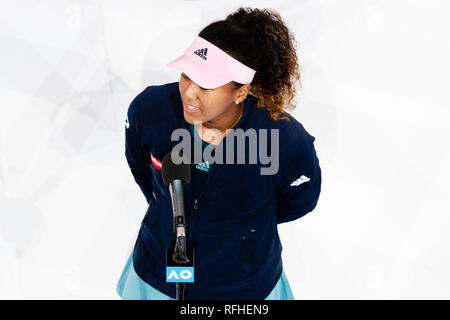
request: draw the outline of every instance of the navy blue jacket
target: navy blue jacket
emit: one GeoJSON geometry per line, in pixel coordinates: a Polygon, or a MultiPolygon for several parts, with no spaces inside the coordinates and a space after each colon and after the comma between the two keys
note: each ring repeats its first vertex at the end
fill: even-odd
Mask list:
{"type": "MultiPolygon", "coordinates": [[[[243,115],[234,129],[279,129],[279,171],[273,175],[260,175],[260,168],[271,166],[259,163],[249,164],[247,147],[246,164],[225,164],[213,163],[210,167],[205,187],[199,196],[195,196],[191,182],[184,186],[185,210],[187,221],[187,246],[195,248],[195,282],[186,284],[185,300],[200,299],[265,299],[278,281],[282,272],[281,245],[277,225],[300,218],[314,209],[318,201],[321,188],[321,170],[313,143],[314,139],[296,119],[289,115],[290,120],[271,121],[268,110],[256,107],[256,98],[247,94],[243,115]]],[[[134,248],[133,262],[137,274],[147,283],[172,298],[176,297],[175,283],[165,283],[165,249],[174,247],[176,235],[173,230],[173,216],[169,189],[163,183],[160,166],[163,156],[180,141],[171,141],[171,133],[178,128],[184,128],[189,131],[189,123],[184,120],[182,103],[177,82],[149,86],[136,96],[127,109],[125,155],[133,176],[143,193],[149,205],[142,222],[134,248]]],[[[268,150],[270,151],[270,130],[268,130],[268,150]]],[[[225,160],[227,148],[223,148],[225,160]]],[[[230,137],[226,135],[221,143],[230,137]]]]}

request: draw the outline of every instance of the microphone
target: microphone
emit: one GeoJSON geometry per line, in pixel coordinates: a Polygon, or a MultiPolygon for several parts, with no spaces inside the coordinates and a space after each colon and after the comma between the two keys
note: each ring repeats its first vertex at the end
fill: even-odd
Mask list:
{"type": "Polygon", "coordinates": [[[183,185],[189,183],[191,172],[189,164],[184,163],[176,164],[172,161],[172,152],[168,152],[163,158],[162,163],[162,175],[163,183],[170,188],[169,189],[171,196],[174,220],[174,231],[177,235],[177,248],[182,249],[179,253],[184,254],[186,246],[186,219],[184,209],[183,185]]]}

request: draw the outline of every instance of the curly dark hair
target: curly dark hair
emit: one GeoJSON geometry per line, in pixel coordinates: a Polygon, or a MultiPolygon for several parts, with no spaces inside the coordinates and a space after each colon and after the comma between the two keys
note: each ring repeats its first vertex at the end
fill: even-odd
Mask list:
{"type": "MultiPolygon", "coordinates": [[[[200,31],[199,36],[212,43],[234,58],[251,68],[257,71],[251,84],[251,89],[249,93],[257,98],[257,107],[268,110],[273,121],[290,118],[281,115],[286,114],[286,109],[296,109],[291,101],[295,102],[296,82],[301,89],[300,70],[296,53],[296,40],[283,21],[279,13],[272,9],[261,9],[245,7],[241,7],[234,12],[228,15],[225,20],[214,21],[200,31]]],[[[237,89],[243,84],[232,81],[237,89]]]]}

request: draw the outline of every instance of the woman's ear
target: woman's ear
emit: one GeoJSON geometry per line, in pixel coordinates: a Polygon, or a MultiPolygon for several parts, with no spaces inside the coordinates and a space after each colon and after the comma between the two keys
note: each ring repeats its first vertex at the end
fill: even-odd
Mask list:
{"type": "Polygon", "coordinates": [[[243,101],[245,99],[251,88],[251,85],[249,84],[245,84],[238,88],[234,101],[235,100],[243,101]]]}

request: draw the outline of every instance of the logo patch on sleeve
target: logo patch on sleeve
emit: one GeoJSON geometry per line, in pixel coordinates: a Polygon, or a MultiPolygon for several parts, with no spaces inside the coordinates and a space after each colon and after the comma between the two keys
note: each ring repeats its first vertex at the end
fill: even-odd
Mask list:
{"type": "Polygon", "coordinates": [[[303,175],[302,176],[291,183],[290,186],[297,186],[305,182],[311,181],[309,180],[311,179],[303,175]]]}
{"type": "Polygon", "coordinates": [[[151,152],[151,158],[153,166],[157,169],[160,170],[162,169],[162,165],[161,161],[160,161],[153,156],[151,152]]]}

